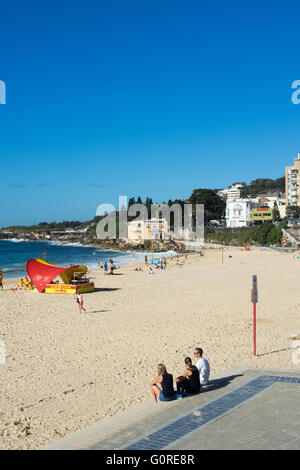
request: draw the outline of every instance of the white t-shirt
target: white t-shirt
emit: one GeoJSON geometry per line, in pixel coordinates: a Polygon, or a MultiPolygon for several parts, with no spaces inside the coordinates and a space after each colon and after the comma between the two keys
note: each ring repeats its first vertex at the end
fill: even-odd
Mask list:
{"type": "Polygon", "coordinates": [[[196,364],[197,369],[198,368],[200,379],[200,383],[201,385],[205,385],[208,383],[210,372],[210,366],[208,360],[204,358],[200,358],[196,364]]]}

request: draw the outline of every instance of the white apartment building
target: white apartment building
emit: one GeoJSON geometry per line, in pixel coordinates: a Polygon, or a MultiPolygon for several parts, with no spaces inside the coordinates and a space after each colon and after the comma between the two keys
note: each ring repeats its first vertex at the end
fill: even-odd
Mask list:
{"type": "Polygon", "coordinates": [[[246,227],[252,225],[251,218],[251,210],[258,207],[258,203],[250,199],[237,199],[233,200],[227,200],[226,207],[225,217],[226,221],[226,227],[231,228],[246,227]]]}
{"type": "Polygon", "coordinates": [[[299,187],[300,179],[300,154],[298,154],[298,158],[294,160],[294,166],[286,166],[286,206],[300,206],[300,185],[299,187]]]}
{"type": "Polygon", "coordinates": [[[286,202],[285,197],[280,197],[277,202],[278,210],[279,208],[280,217],[283,218],[286,216],[286,202]]]}
{"type": "Polygon", "coordinates": [[[240,189],[237,187],[232,187],[228,189],[227,198],[227,200],[232,200],[239,199],[240,197],[240,189]]]}
{"type": "Polygon", "coordinates": [[[217,195],[218,194],[221,197],[226,198],[224,199],[230,200],[239,199],[240,197],[240,191],[243,186],[243,184],[241,183],[233,183],[232,185],[225,189],[218,191],[217,195]]]}

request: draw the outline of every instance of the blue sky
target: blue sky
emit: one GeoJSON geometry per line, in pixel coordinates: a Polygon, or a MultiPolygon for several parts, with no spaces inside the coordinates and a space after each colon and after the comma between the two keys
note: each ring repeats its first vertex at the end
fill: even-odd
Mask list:
{"type": "Polygon", "coordinates": [[[0,106],[1,203],[0,226],[37,223],[42,221],[87,220],[95,216],[98,203],[117,203],[119,195],[150,197],[156,202],[177,198],[187,198],[194,188],[223,188],[235,181],[247,181],[261,177],[277,178],[284,175],[284,166],[292,163],[300,149],[300,107],[291,103],[292,81],[300,79],[299,62],[299,23],[300,5],[291,1],[181,1],[89,0],[11,1],[1,4],[0,29],[0,80],[5,81],[7,89],[6,104],[0,106]]]}

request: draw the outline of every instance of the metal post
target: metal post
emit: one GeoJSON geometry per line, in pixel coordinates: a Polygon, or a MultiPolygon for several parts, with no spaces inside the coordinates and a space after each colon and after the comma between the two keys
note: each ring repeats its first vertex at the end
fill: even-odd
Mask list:
{"type": "Polygon", "coordinates": [[[253,283],[251,293],[251,301],[253,304],[253,353],[255,357],[256,355],[256,304],[258,301],[258,295],[257,280],[257,276],[255,275],[253,275],[253,283]]]}
{"type": "Polygon", "coordinates": [[[256,303],[253,303],[253,353],[255,357],[256,355],[256,303]]]}

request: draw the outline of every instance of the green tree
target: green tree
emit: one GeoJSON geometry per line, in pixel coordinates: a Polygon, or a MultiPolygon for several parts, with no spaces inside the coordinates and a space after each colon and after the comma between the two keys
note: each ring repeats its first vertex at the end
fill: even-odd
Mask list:
{"type": "Polygon", "coordinates": [[[277,203],[278,202],[274,201],[273,210],[273,221],[275,222],[279,222],[281,219],[280,214],[277,203]]]}
{"type": "Polygon", "coordinates": [[[251,181],[249,185],[244,186],[241,191],[241,196],[244,197],[248,196],[255,197],[259,194],[268,192],[273,191],[277,191],[283,193],[285,190],[285,178],[284,176],[274,180],[270,179],[266,179],[261,178],[251,181]]]}
{"type": "Polygon", "coordinates": [[[253,235],[253,239],[262,245],[263,245],[267,244],[267,240],[270,230],[275,226],[271,223],[267,222],[263,222],[262,224],[255,229],[253,235]]]}
{"type": "Polygon", "coordinates": [[[215,219],[219,219],[224,216],[225,211],[226,203],[223,199],[218,196],[216,190],[204,189],[195,189],[189,198],[189,202],[194,206],[197,204],[204,204],[204,216],[205,222],[215,219]]]}
{"type": "Polygon", "coordinates": [[[133,197],[131,197],[128,202],[128,208],[133,205],[135,204],[135,198],[133,197]]]}
{"type": "Polygon", "coordinates": [[[273,226],[269,232],[267,236],[267,244],[275,245],[280,243],[282,236],[282,231],[280,227],[275,227],[273,226]]]}
{"type": "Polygon", "coordinates": [[[299,206],[295,206],[289,205],[288,207],[287,205],[286,216],[287,214],[287,219],[296,219],[300,217],[300,208],[299,206]]]}
{"type": "Polygon", "coordinates": [[[148,218],[151,218],[151,206],[153,203],[152,199],[149,197],[147,197],[145,203],[148,213],[148,218]]]}

